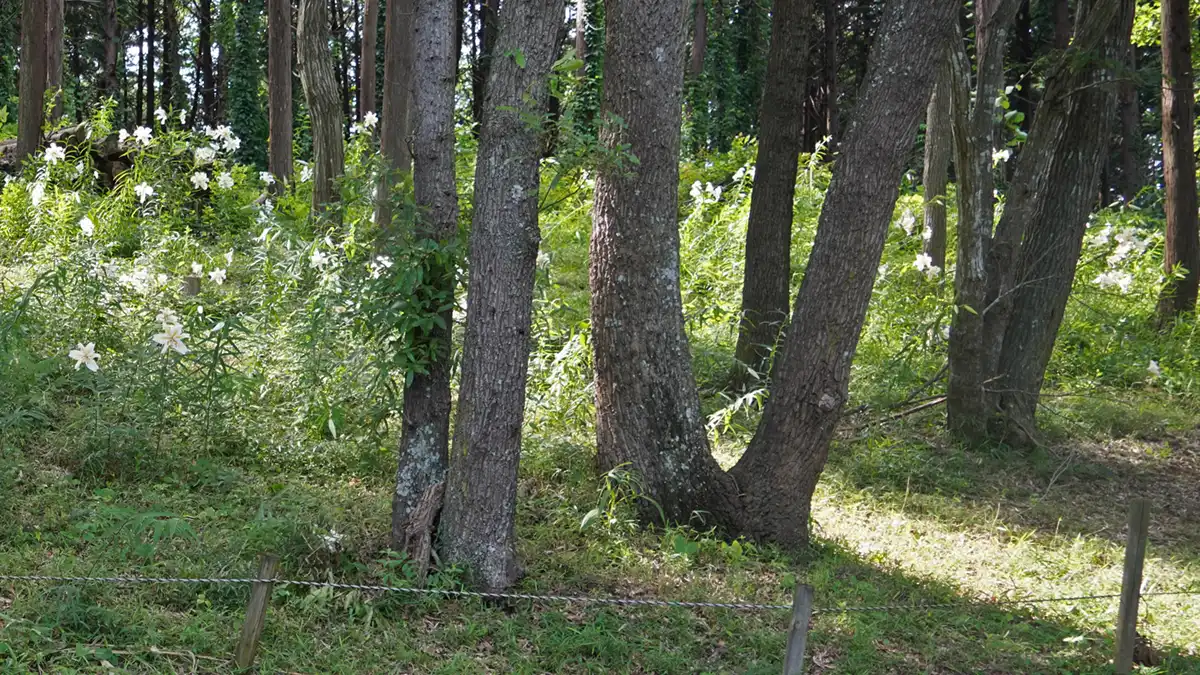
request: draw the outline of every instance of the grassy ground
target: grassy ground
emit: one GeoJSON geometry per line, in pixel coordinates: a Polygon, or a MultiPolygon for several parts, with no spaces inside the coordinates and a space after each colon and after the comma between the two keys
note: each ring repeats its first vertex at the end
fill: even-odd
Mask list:
{"type": "MultiPolygon", "coordinates": [[[[812,631],[812,673],[1108,673],[1116,604],[1106,600],[1000,608],[989,600],[1116,592],[1119,587],[1124,515],[1128,498],[1142,494],[1155,500],[1146,591],[1199,589],[1200,439],[1176,410],[1177,424],[1122,433],[1077,434],[1029,454],[1003,450],[967,452],[946,443],[933,425],[936,412],[865,431],[850,420],[819,492],[814,514],[817,545],[799,558],[744,542],[729,544],[695,531],[646,532],[629,523],[631,510],[621,501],[582,531],[579,522],[606,495],[593,475],[586,438],[530,436],[522,481],[519,531],[528,573],[520,591],[724,601],[786,602],[798,577],[815,585],[818,607],[958,601],[956,609],[818,614],[812,631]]],[[[0,572],[66,575],[250,575],[259,551],[279,552],[285,577],[405,583],[404,571],[381,553],[389,500],[387,482],[365,476],[333,480],[200,460],[167,450],[159,480],[98,483],[79,479],[54,454],[6,447],[0,459],[0,572]],[[336,554],[321,539],[332,528],[344,536],[336,554]]],[[[767,673],[779,671],[788,612],[620,608],[430,600],[279,587],[272,600],[259,660],[263,672],[690,672],[767,673]]],[[[110,667],[131,672],[227,672],[248,589],[230,585],[142,586],[129,587],[7,583],[0,592],[0,655],[8,672],[90,672],[110,667]]],[[[1200,595],[1148,598],[1142,606],[1143,629],[1165,660],[1155,673],[1200,673],[1200,595]]],[[[1065,426],[1096,415],[1119,421],[1087,402],[1072,407],[1066,400],[1056,409],[1065,426]]],[[[446,569],[432,583],[453,588],[457,573],[446,569]]]]}

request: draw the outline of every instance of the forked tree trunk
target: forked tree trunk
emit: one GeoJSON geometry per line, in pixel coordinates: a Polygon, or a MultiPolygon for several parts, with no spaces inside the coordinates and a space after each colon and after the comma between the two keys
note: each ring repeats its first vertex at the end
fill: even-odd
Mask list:
{"type": "Polygon", "coordinates": [[[924,253],[930,257],[933,265],[943,270],[946,268],[947,220],[945,201],[949,166],[953,148],[953,132],[951,114],[951,96],[952,68],[949,53],[938,66],[937,82],[927,107],[923,175],[924,209],[924,253]]]}
{"type": "Polygon", "coordinates": [[[313,214],[327,213],[338,219],[339,209],[329,207],[340,199],[335,182],[342,175],[344,168],[343,127],[344,121],[340,108],[337,86],[334,76],[333,59],[329,47],[329,24],[324,0],[301,0],[297,30],[298,57],[302,84],[311,121],[314,165],[312,205],[313,214]]]}
{"type": "Polygon", "coordinates": [[[794,195],[799,153],[803,144],[803,109],[806,90],[797,84],[805,82],[812,5],[811,0],[775,0],[764,93],[759,115],[759,145],[746,239],[741,312],[733,378],[734,388],[743,388],[755,380],[765,379],[772,352],[787,318],[790,297],[791,243],[794,195]]]}
{"type": "Polygon", "coordinates": [[[1135,0],[1095,0],[1080,17],[1080,27],[1067,54],[1047,79],[1046,92],[1033,125],[1026,150],[1022,154],[998,231],[1021,231],[1023,235],[1011,294],[1013,298],[1006,320],[1003,345],[993,385],[1001,414],[995,432],[1008,441],[1028,442],[1035,431],[1035,413],[1043,380],[1075,275],[1088,215],[1092,208],[1107,148],[1119,87],[1114,64],[1128,63],[1135,0]]]}
{"type": "Polygon", "coordinates": [[[1200,276],[1200,236],[1198,238],[1196,164],[1193,144],[1194,108],[1191,43],[1191,25],[1188,0],[1163,0],[1161,4],[1162,29],[1162,159],[1165,193],[1166,224],[1164,254],[1164,270],[1167,280],[1163,288],[1158,309],[1160,322],[1166,324],[1182,313],[1190,311],[1195,307],[1200,276]],[[1183,278],[1175,279],[1176,267],[1183,269],[1183,278]]]}
{"type": "Polygon", "coordinates": [[[16,162],[20,164],[40,146],[44,114],[43,104],[46,90],[47,10],[43,0],[24,0],[21,17],[21,44],[18,119],[18,139],[16,151],[16,162]]]}
{"type": "Polygon", "coordinates": [[[755,436],[731,472],[741,489],[751,535],[788,546],[807,544],[811,498],[828,455],[830,442],[847,396],[850,370],[871,295],[898,190],[922,112],[934,86],[939,63],[943,61],[958,5],[954,0],[894,0],[885,7],[880,33],[872,50],[865,82],[840,148],[840,153],[823,207],[807,270],[796,300],[793,317],[773,371],[771,391],[755,436]]]}
{"type": "MultiPolygon", "coordinates": [[[[412,88],[412,110],[415,202],[419,211],[416,236],[446,245],[457,236],[458,210],[455,169],[454,102],[456,74],[455,50],[455,0],[416,0],[414,27],[414,62],[412,88]]],[[[414,373],[404,393],[401,446],[395,491],[393,497],[392,528],[393,546],[401,547],[413,512],[419,505],[423,495],[444,479],[449,432],[450,404],[450,344],[451,310],[449,306],[439,313],[440,324],[413,339],[429,345],[434,354],[424,373],[414,373]]],[[[452,298],[455,286],[454,264],[430,260],[427,272],[432,291],[452,298]]]]}
{"type": "Polygon", "coordinates": [[[410,128],[410,105],[413,74],[413,24],[414,0],[388,0],[385,9],[384,81],[380,135],[381,151],[387,166],[380,176],[379,195],[374,220],[382,227],[387,227],[392,222],[391,192],[401,174],[410,172],[412,165],[412,155],[408,140],[410,128]]]}
{"type": "Polygon", "coordinates": [[[292,69],[292,12],[290,0],[268,0],[268,94],[269,116],[269,169],[277,179],[276,190],[282,191],[284,183],[291,178],[293,171],[292,138],[293,112],[292,69]]]}
{"type": "Polygon", "coordinates": [[[51,120],[58,120],[63,114],[63,101],[62,82],[63,78],[65,23],[64,0],[45,0],[47,16],[47,34],[48,46],[46,71],[47,83],[47,89],[54,95],[54,103],[51,115],[51,120]]]}
{"type": "Polygon", "coordinates": [[[684,329],[679,278],[679,239],[677,219],[678,162],[685,50],[684,25],[688,0],[606,0],[602,119],[621,118],[623,124],[609,123],[600,131],[604,147],[616,153],[625,143],[638,162],[606,163],[596,176],[590,261],[591,327],[595,358],[597,451],[601,472],[628,466],[638,474],[639,493],[650,498],[638,501],[643,518],[654,521],[688,522],[694,512],[704,510],[722,524],[738,529],[737,487],[710,454],[691,366],[688,342],[684,329]]]}
{"type": "Polygon", "coordinates": [[[557,55],[563,0],[507,0],[500,16],[495,58],[490,70],[476,170],[474,211],[470,240],[470,273],[466,329],[454,440],[446,478],[446,498],[441,524],[443,559],[468,566],[478,586],[494,590],[510,586],[521,574],[516,555],[515,524],[518,464],[520,455],[536,261],[540,236],[538,226],[539,167],[544,129],[529,124],[525,115],[540,115],[546,108],[549,70],[557,55]],[[523,64],[510,54],[523,53],[523,64]]]}
{"type": "Polygon", "coordinates": [[[359,87],[358,91],[359,119],[368,112],[374,112],[376,108],[376,57],[379,11],[379,0],[365,0],[363,27],[361,33],[361,49],[359,65],[359,87]]]}

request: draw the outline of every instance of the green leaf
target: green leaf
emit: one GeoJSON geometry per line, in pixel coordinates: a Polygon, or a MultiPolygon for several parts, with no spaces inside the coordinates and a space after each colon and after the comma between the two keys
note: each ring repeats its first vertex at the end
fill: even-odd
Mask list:
{"type": "Polygon", "coordinates": [[[598,508],[594,508],[585,515],[580,524],[580,529],[582,530],[587,527],[590,522],[601,515],[602,511],[598,508]]]}

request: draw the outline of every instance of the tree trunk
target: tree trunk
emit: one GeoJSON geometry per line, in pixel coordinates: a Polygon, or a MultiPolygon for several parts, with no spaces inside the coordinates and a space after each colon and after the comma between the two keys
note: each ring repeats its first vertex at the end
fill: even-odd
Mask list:
{"type": "MultiPolygon", "coordinates": [[[[1137,83],[1131,78],[1123,78],[1119,95],[1120,127],[1119,160],[1120,175],[1119,188],[1126,201],[1132,201],[1146,184],[1146,168],[1145,146],[1141,126],[1141,110],[1137,83]]],[[[1136,50],[1132,50],[1130,68],[1136,72],[1136,50]]]]}
{"type": "Polygon", "coordinates": [[[344,168],[343,127],[344,119],[339,108],[337,87],[334,76],[333,60],[329,47],[329,24],[324,0],[301,0],[297,31],[298,57],[305,99],[311,119],[314,170],[312,204],[313,214],[326,213],[340,221],[339,208],[328,208],[340,199],[335,182],[342,175],[344,168]]]}
{"type": "Polygon", "coordinates": [[[951,114],[952,65],[948,56],[938,66],[937,82],[927,107],[923,175],[924,207],[924,253],[931,258],[931,263],[942,270],[946,268],[947,221],[945,201],[949,166],[953,148],[953,132],[951,114]]]}
{"type": "Polygon", "coordinates": [[[990,348],[989,341],[998,344],[1000,338],[989,333],[985,324],[989,275],[988,261],[994,224],[994,179],[992,151],[995,128],[995,102],[1004,85],[1003,61],[1007,33],[1020,6],[1019,0],[989,0],[977,6],[976,37],[977,78],[973,105],[968,105],[970,68],[961,39],[954,39],[950,55],[952,66],[951,83],[956,175],[958,179],[958,240],[955,285],[955,312],[952,320],[949,350],[949,369],[947,421],[952,432],[970,441],[978,441],[986,436],[990,411],[986,387],[988,375],[994,370],[994,349],[990,348]]]}
{"type": "Polygon", "coordinates": [[[138,24],[135,32],[136,46],[138,57],[138,65],[135,100],[134,125],[140,125],[143,119],[144,109],[145,79],[145,51],[144,20],[145,16],[144,7],[144,0],[138,0],[137,7],[138,24]]]}
{"type": "Polygon", "coordinates": [[[105,0],[102,23],[103,35],[103,70],[100,87],[102,96],[116,99],[119,95],[118,62],[118,55],[121,45],[117,0],[105,0]]]}
{"type": "Polygon", "coordinates": [[[175,0],[163,0],[164,33],[162,63],[162,106],[175,111],[182,110],[184,106],[184,98],[186,94],[182,81],[180,55],[180,27],[178,13],[175,0]]]}
{"type": "MultiPolygon", "coordinates": [[[[197,64],[201,106],[194,116],[197,122],[209,125],[215,124],[215,115],[217,104],[216,88],[213,69],[212,46],[213,0],[198,0],[198,21],[197,64]]],[[[286,0],[289,5],[290,13],[290,0],[286,0]]]]}
{"type": "Polygon", "coordinates": [[[1064,50],[1069,46],[1072,31],[1071,0],[1053,0],[1054,36],[1053,47],[1058,50],[1064,50]]]}
{"type": "Polygon", "coordinates": [[[838,162],[826,196],[807,270],[797,297],[792,321],[773,372],[771,393],[755,435],[742,458],[731,471],[740,487],[752,534],[791,547],[807,544],[811,497],[825,463],[834,430],[847,397],[851,364],[862,328],[901,180],[922,112],[934,86],[939,63],[944,60],[958,4],[950,0],[894,0],[885,7],[882,28],[871,55],[867,76],[841,147],[838,162]]]}
{"type": "Polygon", "coordinates": [[[472,74],[472,109],[473,119],[479,130],[482,120],[482,109],[486,94],[487,77],[497,32],[496,19],[499,9],[499,0],[479,0],[478,11],[479,24],[478,29],[478,35],[479,51],[472,74]]]}
{"type": "MultiPolygon", "coordinates": [[[[416,0],[412,89],[413,164],[414,197],[418,209],[417,236],[445,245],[456,240],[458,225],[458,209],[455,169],[454,108],[456,73],[455,51],[455,0],[416,0]]],[[[393,497],[392,527],[393,545],[397,547],[423,494],[444,478],[449,433],[451,364],[450,360],[452,312],[448,307],[439,313],[440,323],[416,339],[431,345],[434,355],[425,373],[413,373],[404,394],[402,432],[396,487],[393,497]]],[[[455,283],[454,267],[431,259],[428,279],[434,292],[453,298],[455,283]]]]}
{"type": "Polygon", "coordinates": [[[707,13],[706,0],[694,0],[693,36],[688,76],[694,78],[699,76],[703,73],[705,56],[707,45],[707,13]]]}
{"type": "Polygon", "coordinates": [[[292,69],[292,10],[290,0],[268,0],[268,79],[269,113],[269,168],[277,180],[276,189],[282,191],[284,183],[291,178],[293,170],[292,140],[293,112],[292,69]]]}
{"type": "Polygon", "coordinates": [[[826,133],[830,140],[828,149],[831,153],[835,149],[839,134],[838,81],[838,37],[837,0],[824,0],[823,6],[824,14],[824,36],[823,63],[824,69],[823,80],[826,119],[825,123],[826,133]]]}
{"type": "Polygon", "coordinates": [[[51,119],[56,121],[63,116],[63,94],[62,90],[64,55],[64,43],[65,23],[64,0],[46,0],[48,50],[46,67],[47,87],[54,97],[54,102],[51,119]]]}
{"type": "Polygon", "coordinates": [[[1045,93],[1018,168],[998,230],[1024,231],[1012,287],[1012,306],[1004,328],[1004,340],[994,383],[1001,417],[997,425],[1002,438],[1025,442],[1033,435],[1039,393],[1074,278],[1088,214],[1093,206],[1101,167],[1106,154],[1118,89],[1114,64],[1128,63],[1134,0],[1095,0],[1082,18],[1079,31],[1060,64],[1047,78],[1045,93]]]}
{"type": "Polygon", "coordinates": [[[43,104],[47,81],[46,69],[47,33],[47,8],[42,0],[24,0],[21,18],[21,41],[18,123],[18,139],[16,151],[16,161],[19,165],[40,146],[44,114],[43,104]]]}
{"type": "Polygon", "coordinates": [[[155,73],[155,69],[157,30],[157,14],[155,0],[147,0],[146,7],[147,45],[146,58],[146,104],[144,121],[147,126],[154,126],[154,112],[157,107],[155,73]]]}
{"type": "Polygon", "coordinates": [[[375,219],[379,227],[388,227],[392,221],[391,192],[401,173],[409,173],[412,165],[412,155],[408,140],[411,126],[409,110],[413,77],[413,22],[414,0],[388,0],[385,10],[384,78],[381,126],[381,152],[389,170],[381,172],[375,219]]]}
{"type": "Polygon", "coordinates": [[[793,202],[799,155],[803,141],[802,126],[805,88],[796,84],[805,82],[812,0],[775,0],[767,74],[760,111],[759,145],[746,240],[741,315],[733,381],[737,388],[743,388],[754,380],[764,378],[777,340],[787,318],[790,293],[793,202]]]}
{"type": "Polygon", "coordinates": [[[1162,24],[1162,161],[1165,189],[1165,204],[1166,224],[1164,254],[1164,272],[1166,278],[1158,308],[1160,322],[1165,325],[1180,314],[1194,309],[1200,277],[1200,240],[1197,227],[1197,202],[1196,163],[1193,144],[1194,100],[1191,48],[1191,25],[1188,0],[1163,0],[1161,7],[1162,24]],[[1175,279],[1176,267],[1182,268],[1183,278],[1175,279]]]}
{"type": "Polygon", "coordinates": [[[353,113],[351,87],[350,49],[347,45],[346,32],[346,19],[342,0],[331,0],[333,7],[333,36],[338,48],[336,59],[335,80],[341,90],[341,102],[343,118],[347,120],[353,119],[353,113]]]}
{"type": "MultiPolygon", "coordinates": [[[[587,0],[576,0],[575,11],[575,47],[576,57],[581,61],[585,61],[587,54],[587,46],[586,33],[588,17],[587,14],[587,0]]],[[[584,77],[586,73],[586,68],[580,68],[576,71],[579,77],[584,77]]]]}
{"type": "Polygon", "coordinates": [[[379,0],[366,0],[361,42],[359,89],[358,95],[360,120],[367,112],[374,112],[376,108],[376,58],[379,11],[379,0]]]}
{"type": "Polygon", "coordinates": [[[446,477],[446,500],[440,529],[445,560],[466,564],[480,587],[497,591],[512,584],[519,576],[514,526],[536,262],[539,240],[538,217],[539,171],[543,130],[527,123],[522,114],[540,115],[546,107],[548,74],[558,52],[563,0],[507,0],[501,13],[495,59],[490,70],[476,170],[475,203],[470,240],[470,273],[466,330],[454,441],[446,477]],[[523,64],[507,54],[523,53],[523,64]]]}

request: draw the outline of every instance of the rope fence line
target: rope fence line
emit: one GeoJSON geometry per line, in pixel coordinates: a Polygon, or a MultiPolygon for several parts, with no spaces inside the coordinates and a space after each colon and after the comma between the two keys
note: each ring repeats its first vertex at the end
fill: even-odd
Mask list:
{"type": "MultiPolygon", "coordinates": [[[[686,608],[710,608],[752,611],[791,610],[792,604],[729,602],[682,601],[651,599],[470,591],[466,590],[421,588],[371,584],[362,584],[271,578],[197,577],[149,577],[127,576],[105,577],[32,575],[0,575],[0,581],[126,584],[264,584],[332,588],[337,589],[496,600],[525,600],[529,601],[622,606],[656,606],[686,608]]],[[[1121,597],[1119,593],[1019,599],[969,600],[941,603],[913,603],[882,605],[813,607],[812,614],[834,614],[860,612],[914,611],[932,609],[1014,606],[1092,600],[1109,600],[1121,597]]],[[[1200,591],[1141,592],[1140,597],[1200,595],[1200,591]]]]}

